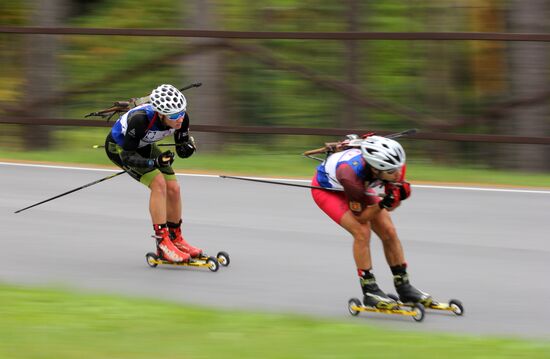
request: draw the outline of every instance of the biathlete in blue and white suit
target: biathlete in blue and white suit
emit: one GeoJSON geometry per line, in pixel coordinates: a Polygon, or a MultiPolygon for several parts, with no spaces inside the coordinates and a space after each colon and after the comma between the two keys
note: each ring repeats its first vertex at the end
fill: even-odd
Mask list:
{"type": "Polygon", "coordinates": [[[318,168],[312,180],[312,186],[343,189],[343,192],[328,191],[320,189],[312,189],[312,196],[317,205],[333,220],[350,233],[353,237],[353,254],[363,294],[364,305],[385,309],[397,308],[397,303],[379,288],[373,275],[370,248],[371,228],[382,241],[386,260],[393,274],[394,284],[400,299],[405,302],[420,302],[427,305],[432,301],[431,296],[418,290],[410,284],[403,249],[389,212],[398,207],[401,201],[407,199],[411,192],[409,183],[405,181],[405,153],[401,145],[394,140],[374,135],[368,137],[361,142],[360,148],[354,148],[331,154],[318,168]],[[381,200],[372,188],[384,184],[386,196],[381,200]]]}
{"type": "Polygon", "coordinates": [[[200,255],[202,250],[188,244],[181,235],[182,211],[180,188],[174,171],[171,165],[174,160],[174,154],[170,151],[162,152],[155,143],[168,136],[173,135],[176,143],[176,152],[180,158],[189,158],[196,150],[193,139],[189,135],[189,116],[186,110],[187,101],[182,93],[172,85],[163,84],[152,91],[150,98],[150,103],[141,105],[130,110],[121,116],[114,125],[106,139],[105,147],[108,158],[135,179],[148,187],[151,191],[149,205],[149,209],[157,242],[157,247],[160,255],[171,262],[183,262],[200,255]]]}

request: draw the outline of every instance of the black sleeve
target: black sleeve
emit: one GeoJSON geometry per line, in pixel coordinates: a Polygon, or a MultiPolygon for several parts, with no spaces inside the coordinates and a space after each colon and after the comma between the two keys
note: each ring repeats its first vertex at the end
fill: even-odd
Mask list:
{"type": "Polygon", "coordinates": [[[189,118],[188,113],[186,113],[181,128],[175,131],[174,135],[174,139],[176,144],[176,151],[179,157],[184,158],[188,158],[194,153],[196,149],[194,143],[190,140],[189,131],[189,125],[190,121],[189,118]]]}
{"type": "Polygon", "coordinates": [[[182,124],[181,128],[175,131],[174,136],[175,143],[178,144],[184,143],[189,141],[189,127],[190,121],[188,113],[186,111],[182,124]]]}
{"type": "Polygon", "coordinates": [[[153,167],[155,162],[151,159],[143,157],[136,152],[141,140],[145,135],[149,122],[146,114],[141,111],[137,111],[128,118],[128,125],[122,147],[123,151],[119,154],[124,165],[135,167],[153,167]]]}

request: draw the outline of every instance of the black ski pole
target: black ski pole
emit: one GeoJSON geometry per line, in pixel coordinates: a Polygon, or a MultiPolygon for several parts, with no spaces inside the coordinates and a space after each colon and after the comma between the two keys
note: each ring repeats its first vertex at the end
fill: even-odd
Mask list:
{"type": "MultiPolygon", "coordinates": [[[[218,177],[240,180],[256,182],[263,183],[271,184],[288,186],[304,188],[318,189],[323,190],[335,192],[343,192],[344,190],[340,188],[327,188],[319,186],[307,185],[275,181],[265,180],[253,178],[231,176],[221,175],[218,177]]],[[[367,192],[364,194],[371,196],[377,196],[379,195],[367,192]]]]}
{"type": "Polygon", "coordinates": [[[415,128],[411,129],[405,130],[404,131],[392,134],[385,136],[387,138],[393,139],[416,134],[417,133],[417,129],[413,129],[415,128]]]}
{"type": "MultiPolygon", "coordinates": [[[[162,144],[156,144],[156,146],[183,146],[184,144],[166,143],[162,144]]],[[[102,145],[93,145],[92,148],[94,149],[103,148],[106,146],[102,145]]]]}
{"type": "Polygon", "coordinates": [[[91,186],[120,175],[126,173],[126,171],[122,171],[116,173],[100,179],[82,186],[77,188],[61,194],[53,197],[32,205],[16,211],[13,213],[19,213],[23,211],[39,205],[48,202],[66,195],[91,186]]]}
{"type": "Polygon", "coordinates": [[[199,87],[203,84],[200,82],[196,82],[198,83],[193,83],[184,87],[179,89],[180,91],[184,91],[191,88],[195,87],[199,87]]]}

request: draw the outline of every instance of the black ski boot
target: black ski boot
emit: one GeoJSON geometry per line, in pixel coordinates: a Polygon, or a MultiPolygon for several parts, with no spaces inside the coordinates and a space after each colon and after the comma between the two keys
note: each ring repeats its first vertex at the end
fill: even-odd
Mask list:
{"type": "Polygon", "coordinates": [[[410,284],[407,273],[401,274],[394,275],[394,284],[398,295],[400,300],[405,303],[409,302],[416,303],[422,303],[425,307],[429,307],[433,300],[430,294],[420,291],[410,284]]]}
{"type": "Polygon", "coordinates": [[[369,273],[367,278],[360,277],[360,281],[362,289],[364,295],[363,300],[363,304],[366,306],[382,309],[392,310],[398,308],[398,303],[390,297],[379,288],[373,275],[369,273]]]}

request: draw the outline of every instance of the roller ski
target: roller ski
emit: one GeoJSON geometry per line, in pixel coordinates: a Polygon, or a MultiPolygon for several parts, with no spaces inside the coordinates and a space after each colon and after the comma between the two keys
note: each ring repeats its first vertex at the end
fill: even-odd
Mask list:
{"type": "Polygon", "coordinates": [[[394,282],[398,295],[391,294],[387,295],[394,300],[400,305],[405,305],[409,306],[415,303],[419,303],[423,305],[425,309],[429,309],[443,311],[450,311],[458,316],[462,316],[464,313],[464,309],[460,300],[454,299],[450,299],[448,303],[443,303],[435,301],[432,296],[419,290],[410,284],[408,278],[407,273],[403,275],[394,275],[394,282]]]}
{"type": "Polygon", "coordinates": [[[150,252],[146,254],[146,260],[148,265],[153,268],[159,265],[189,266],[196,267],[206,267],[213,272],[218,271],[220,264],[223,266],[228,266],[230,262],[229,255],[225,252],[219,252],[216,257],[209,256],[200,249],[189,245],[180,235],[178,240],[177,236],[172,233],[169,233],[168,228],[160,228],[153,237],[156,241],[157,247],[156,253],[150,252]]]}
{"type": "MultiPolygon", "coordinates": [[[[461,316],[464,314],[464,310],[463,305],[461,301],[457,299],[450,299],[447,303],[435,301],[431,296],[428,301],[420,302],[424,307],[426,309],[436,310],[443,311],[449,311],[453,312],[456,316],[461,316]]],[[[388,294],[388,296],[396,301],[398,305],[411,306],[416,302],[408,301],[402,301],[397,295],[393,294],[388,294]]]]}
{"type": "Polygon", "coordinates": [[[412,304],[402,303],[397,302],[395,306],[390,309],[386,309],[364,305],[358,298],[351,298],[348,302],[348,310],[352,316],[357,316],[361,312],[372,312],[377,313],[398,315],[405,316],[410,316],[414,320],[418,322],[423,321],[425,314],[425,310],[423,305],[419,303],[412,304]]]}
{"type": "Polygon", "coordinates": [[[229,265],[230,261],[229,256],[226,252],[220,251],[216,257],[210,256],[205,255],[207,254],[202,254],[198,257],[194,258],[190,258],[186,261],[176,262],[168,260],[158,253],[150,252],[146,254],[146,260],[148,265],[153,268],[157,267],[159,265],[186,266],[193,267],[207,267],[210,271],[215,272],[220,268],[220,265],[225,267],[229,265]]]}
{"type": "MultiPolygon", "coordinates": [[[[176,248],[185,253],[189,253],[192,259],[200,261],[208,261],[211,257],[204,253],[202,249],[195,247],[191,245],[183,238],[181,230],[181,220],[177,225],[172,227],[169,224],[169,234],[172,241],[176,248]]],[[[230,259],[228,253],[221,251],[216,255],[217,262],[222,266],[227,267],[230,263],[230,259]]]]}
{"type": "Polygon", "coordinates": [[[419,322],[423,320],[425,315],[425,311],[423,305],[419,303],[410,304],[400,303],[392,297],[389,296],[380,289],[377,284],[373,275],[368,275],[365,277],[361,278],[361,286],[364,294],[362,303],[358,298],[351,298],[348,302],[348,310],[352,316],[356,316],[361,312],[369,312],[407,316],[412,317],[415,321],[419,322]]]}

